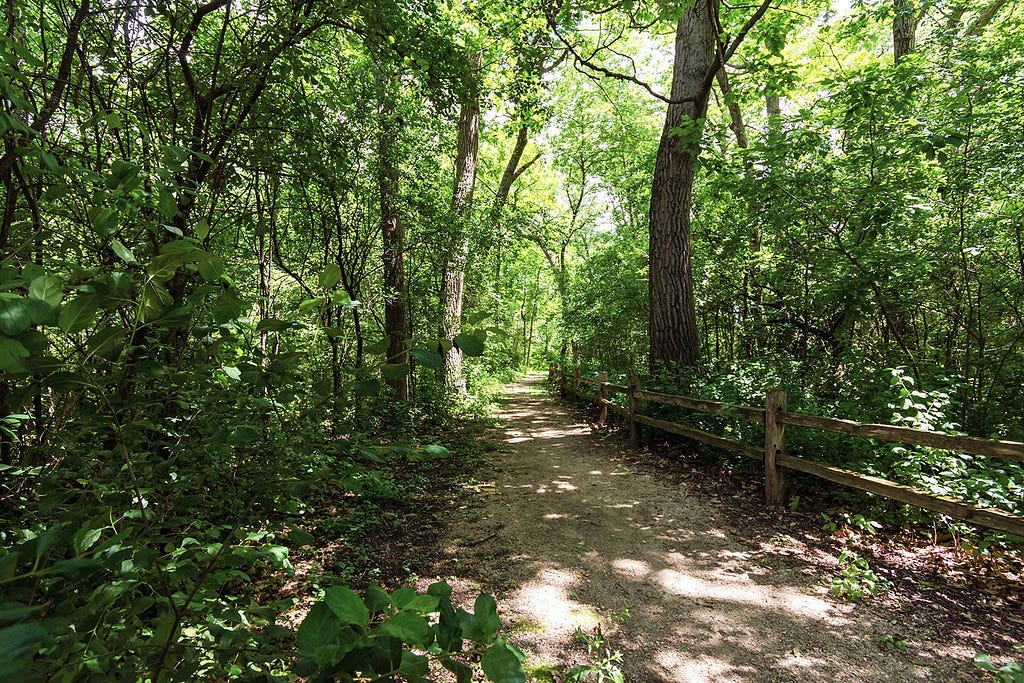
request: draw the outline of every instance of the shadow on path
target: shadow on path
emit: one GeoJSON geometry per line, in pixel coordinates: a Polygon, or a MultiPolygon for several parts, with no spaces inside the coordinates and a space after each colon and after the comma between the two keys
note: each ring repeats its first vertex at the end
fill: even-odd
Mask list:
{"type": "Polygon", "coordinates": [[[600,625],[613,648],[623,651],[622,669],[626,681],[852,681],[975,680],[964,653],[928,641],[926,633],[897,635],[908,642],[907,652],[888,652],[878,640],[893,635],[893,626],[873,610],[837,602],[828,597],[825,585],[837,561],[784,532],[752,531],[724,505],[628,468],[616,450],[547,396],[542,376],[531,376],[512,387],[501,412],[503,449],[497,455],[494,487],[454,525],[446,552],[450,571],[498,593],[506,624],[511,622],[515,640],[531,655],[532,664],[564,670],[587,659],[573,636],[577,629],[591,633],[600,625]]]}

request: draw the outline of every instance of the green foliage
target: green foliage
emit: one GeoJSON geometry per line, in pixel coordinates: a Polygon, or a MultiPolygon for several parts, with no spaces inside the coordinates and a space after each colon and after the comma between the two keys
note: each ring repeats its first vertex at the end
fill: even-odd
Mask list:
{"type": "MultiPolygon", "coordinates": [[[[1017,661],[1009,661],[1001,666],[998,666],[992,659],[990,655],[982,653],[978,653],[973,657],[973,662],[977,668],[990,674],[1001,683],[1021,683],[1024,679],[1024,668],[1017,661]]],[[[1019,650],[1024,649],[1019,645],[1015,647],[1019,650]]]]}
{"type": "Polygon", "coordinates": [[[834,596],[854,602],[860,602],[868,598],[873,597],[889,587],[889,582],[877,576],[871,569],[867,560],[850,550],[845,550],[840,555],[838,560],[839,572],[832,580],[830,587],[830,593],[834,596]]]}
{"type": "Polygon", "coordinates": [[[585,646],[588,654],[595,659],[595,663],[576,666],[567,673],[565,678],[566,682],[581,683],[585,681],[592,680],[598,683],[623,683],[625,679],[619,665],[623,656],[620,651],[611,649],[599,625],[591,634],[577,628],[573,636],[575,641],[585,646]]]}
{"type": "Polygon", "coordinates": [[[322,600],[315,603],[295,634],[299,658],[293,672],[310,680],[361,680],[367,677],[391,677],[398,675],[409,681],[429,681],[431,659],[439,663],[460,681],[471,681],[472,669],[466,662],[479,658],[481,667],[488,679],[500,683],[525,683],[525,676],[521,664],[525,657],[513,646],[498,637],[499,621],[494,600],[485,594],[477,597],[474,613],[454,608],[450,600],[452,589],[444,582],[432,584],[422,595],[408,588],[399,588],[389,595],[378,586],[371,586],[364,599],[345,587],[328,588],[322,600]]]}

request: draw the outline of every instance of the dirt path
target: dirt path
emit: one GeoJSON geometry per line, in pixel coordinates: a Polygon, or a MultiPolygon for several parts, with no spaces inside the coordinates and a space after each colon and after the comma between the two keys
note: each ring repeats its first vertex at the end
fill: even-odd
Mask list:
{"type": "Polygon", "coordinates": [[[533,679],[558,681],[572,665],[594,662],[574,632],[593,633],[600,626],[610,648],[624,653],[619,665],[627,681],[951,681],[976,679],[967,649],[929,641],[927,631],[900,635],[907,643],[905,652],[886,649],[884,639],[899,629],[879,607],[854,606],[829,598],[826,585],[836,570],[836,558],[802,543],[782,528],[769,534],[747,530],[741,517],[724,504],[631,469],[617,452],[548,396],[540,376],[532,376],[512,387],[500,414],[503,446],[494,456],[494,481],[480,484],[472,506],[461,510],[446,535],[444,570],[465,596],[479,589],[494,592],[513,640],[528,654],[533,679]]]}

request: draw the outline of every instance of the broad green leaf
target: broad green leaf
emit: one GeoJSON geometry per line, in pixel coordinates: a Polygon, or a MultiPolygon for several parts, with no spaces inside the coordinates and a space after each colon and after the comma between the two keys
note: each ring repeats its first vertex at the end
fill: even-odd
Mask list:
{"type": "Polygon", "coordinates": [[[405,611],[400,611],[381,624],[381,630],[410,645],[422,647],[429,645],[428,640],[431,635],[430,627],[425,618],[416,613],[405,611]]]}
{"type": "Polygon", "coordinates": [[[290,321],[280,320],[278,319],[268,318],[260,321],[256,328],[256,332],[281,332],[292,328],[295,324],[290,321]]]}
{"type": "Polygon", "coordinates": [[[423,451],[434,457],[441,458],[447,458],[451,457],[451,453],[448,449],[441,445],[431,444],[422,447],[423,451]]]}
{"type": "Polygon", "coordinates": [[[305,313],[319,309],[325,301],[323,297],[318,298],[306,299],[300,303],[299,308],[300,312],[305,313]]]}
{"type": "Polygon", "coordinates": [[[0,371],[10,373],[26,372],[28,369],[24,362],[31,354],[26,347],[18,341],[6,336],[0,336],[0,371]]]}
{"type": "Polygon", "coordinates": [[[427,590],[427,594],[436,596],[439,598],[450,598],[453,591],[452,587],[447,582],[441,581],[430,584],[427,590]]]}
{"type": "Polygon", "coordinates": [[[326,646],[330,646],[339,643],[338,633],[342,625],[338,618],[329,607],[319,601],[311,609],[299,627],[296,634],[296,642],[300,654],[313,657],[326,646]]]}
{"type": "Polygon", "coordinates": [[[79,554],[83,553],[95,544],[103,534],[103,528],[97,529],[82,528],[77,531],[73,537],[72,542],[75,553],[79,554]]]}
{"type": "Polygon", "coordinates": [[[42,610],[42,606],[30,606],[22,603],[12,602],[0,603],[0,625],[20,621],[26,617],[36,613],[42,610]]]}
{"type": "Polygon", "coordinates": [[[401,664],[399,672],[406,680],[413,681],[419,681],[430,674],[429,660],[427,657],[407,651],[402,651],[401,664]]]}
{"type": "Polygon", "coordinates": [[[487,594],[480,594],[476,599],[474,605],[474,619],[481,632],[488,641],[496,637],[500,626],[500,621],[497,612],[497,606],[493,597],[487,594]]]}
{"type": "Polygon", "coordinates": [[[139,263],[136,258],[129,248],[124,245],[121,241],[115,238],[111,242],[111,247],[117,257],[126,263],[131,264],[139,263]]]}
{"type": "Polygon", "coordinates": [[[488,678],[496,683],[525,683],[526,677],[520,660],[512,649],[504,641],[500,640],[489,647],[485,652],[481,660],[481,667],[488,678]]]}
{"type": "Polygon", "coordinates": [[[473,673],[472,669],[463,663],[446,657],[441,661],[444,668],[456,675],[456,683],[471,683],[473,673]]]}
{"type": "Polygon", "coordinates": [[[416,596],[416,591],[412,588],[403,586],[394,591],[391,596],[391,602],[396,608],[401,609],[405,608],[416,596]]]}
{"type": "Polygon", "coordinates": [[[410,355],[417,359],[421,365],[428,368],[435,369],[441,368],[443,364],[443,357],[438,353],[424,349],[414,349],[410,351],[410,355]]]}
{"type": "Polygon", "coordinates": [[[82,331],[91,326],[99,309],[99,297],[94,294],[80,294],[60,308],[60,313],[57,317],[57,326],[69,334],[82,331]]]}
{"type": "Polygon", "coordinates": [[[157,282],[164,282],[173,278],[180,266],[184,263],[186,259],[183,254],[177,253],[164,253],[153,259],[146,267],[147,275],[153,280],[157,282]]]}
{"type": "Polygon", "coordinates": [[[341,280],[342,274],[341,268],[336,264],[328,264],[318,276],[318,282],[322,288],[326,290],[332,288],[341,280]]]}
{"type": "Polygon", "coordinates": [[[383,389],[382,385],[378,380],[371,378],[357,380],[353,385],[353,393],[357,396],[376,396],[380,394],[383,389]]]}
{"type": "Polygon", "coordinates": [[[172,193],[162,188],[159,192],[158,204],[160,212],[168,221],[178,215],[179,211],[177,201],[172,193]]]}
{"type": "Polygon", "coordinates": [[[29,295],[32,298],[44,301],[51,306],[55,307],[58,306],[63,296],[63,284],[60,279],[52,275],[47,274],[34,278],[31,282],[28,289],[29,295]]]}
{"type": "Polygon", "coordinates": [[[381,355],[387,353],[390,344],[390,340],[387,336],[382,339],[369,345],[364,346],[364,352],[373,355],[381,355]]]}
{"type": "Polygon", "coordinates": [[[214,283],[219,281],[225,270],[226,265],[223,259],[217,256],[208,255],[196,263],[200,274],[206,282],[214,283]]]}
{"type": "Polygon", "coordinates": [[[430,613],[436,611],[439,603],[439,598],[435,596],[427,594],[422,594],[416,596],[403,607],[405,609],[422,613],[430,613]]]}
{"type": "Polygon", "coordinates": [[[311,546],[317,541],[310,532],[304,529],[298,528],[293,528],[288,533],[288,540],[295,544],[297,546],[311,546]]]}
{"type": "Polygon", "coordinates": [[[369,622],[369,610],[357,594],[347,587],[341,586],[329,587],[325,592],[324,601],[342,623],[365,627],[369,622]]]}
{"type": "Polygon", "coordinates": [[[454,341],[466,356],[481,356],[484,352],[484,335],[477,333],[463,333],[456,336],[454,341]]]}
{"type": "Polygon", "coordinates": [[[366,592],[364,600],[367,607],[370,613],[374,614],[385,611],[390,604],[390,599],[386,592],[377,584],[371,584],[366,592]]]}
{"type": "Polygon", "coordinates": [[[408,375],[410,371],[410,367],[408,363],[401,364],[385,364],[381,366],[381,371],[383,376],[388,379],[395,380],[399,380],[408,375]]]}

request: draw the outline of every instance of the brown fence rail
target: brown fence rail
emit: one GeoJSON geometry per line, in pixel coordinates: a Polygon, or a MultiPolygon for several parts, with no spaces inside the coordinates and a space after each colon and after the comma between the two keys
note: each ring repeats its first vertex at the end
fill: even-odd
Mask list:
{"type": "Polygon", "coordinates": [[[570,375],[553,363],[549,368],[549,381],[556,382],[564,395],[570,394],[597,404],[600,408],[599,423],[605,424],[609,410],[624,417],[629,427],[631,447],[639,447],[644,426],[679,435],[719,448],[741,453],[763,463],[765,472],[765,501],[771,507],[781,507],[785,501],[785,472],[790,469],[907,504],[927,509],[980,526],[1024,537],[1024,517],[996,509],[979,507],[968,502],[934,494],[884,479],[825,465],[803,458],[787,455],[785,451],[785,430],[787,425],[833,432],[854,437],[929,447],[1024,463],[1024,442],[983,439],[882,424],[866,424],[853,421],[787,412],[785,392],[776,388],[765,393],[765,407],[750,407],[644,390],[637,375],[630,376],[627,386],[609,383],[607,372],[601,372],[596,379],[582,376],[578,368],[570,375]],[[642,411],[642,401],[680,407],[703,413],[737,418],[765,424],[765,442],[762,447],[644,415],[642,411]],[[624,393],[629,407],[620,406],[609,399],[610,393],[624,393]],[[580,391],[583,384],[599,388],[596,395],[580,391]]]}

